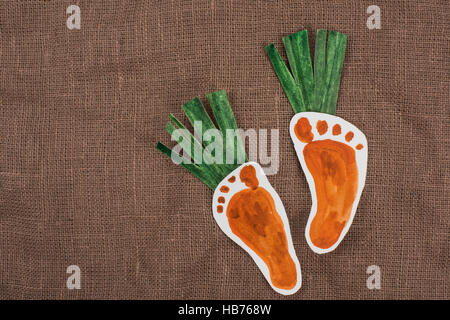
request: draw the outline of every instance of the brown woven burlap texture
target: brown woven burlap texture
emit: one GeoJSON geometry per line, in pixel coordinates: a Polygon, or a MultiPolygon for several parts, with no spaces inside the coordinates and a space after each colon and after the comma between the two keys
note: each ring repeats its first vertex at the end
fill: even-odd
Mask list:
{"type": "Polygon", "coordinates": [[[187,123],[180,105],[198,95],[206,105],[205,93],[220,89],[227,90],[240,128],[280,129],[280,167],[278,173],[268,178],[283,200],[290,222],[294,245],[302,267],[303,287],[289,299],[365,299],[450,298],[449,281],[450,202],[449,112],[450,10],[448,1],[380,1],[382,30],[369,30],[366,25],[368,1],[265,1],[73,1],[0,1],[0,115],[0,298],[210,299],[248,298],[285,299],[272,290],[249,255],[224,235],[214,221],[211,208],[212,190],[154,149],[158,139],[170,144],[170,136],[163,130],[171,112],[187,123]],[[284,56],[282,36],[307,28],[312,42],[317,28],[335,29],[349,35],[336,114],[360,127],[369,140],[369,160],[366,184],[353,225],[337,251],[317,256],[308,246],[303,235],[311,204],[308,188],[287,131],[293,112],[265,53],[264,46],[274,41],[284,56]],[[73,3],[81,7],[81,30],[68,30],[66,8],[73,3]],[[370,290],[366,288],[367,266],[378,265],[381,271],[381,290],[370,290]],[[81,270],[81,290],[67,290],[67,266],[78,265],[81,270]]]}

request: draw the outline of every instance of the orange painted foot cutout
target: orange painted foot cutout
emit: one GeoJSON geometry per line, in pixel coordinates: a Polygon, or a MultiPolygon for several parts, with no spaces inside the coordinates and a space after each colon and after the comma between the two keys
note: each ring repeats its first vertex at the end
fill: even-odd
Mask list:
{"type": "Polygon", "coordinates": [[[248,162],[235,170],[219,184],[215,191],[213,199],[213,210],[216,221],[222,230],[234,241],[250,254],[273,289],[278,292],[286,295],[295,293],[301,287],[301,275],[300,266],[292,242],[288,221],[283,205],[278,195],[271,186],[262,169],[256,162],[248,162]]]}
{"type": "Polygon", "coordinates": [[[305,233],[307,241],[312,250],[317,253],[326,253],[334,250],[343,239],[351,224],[364,186],[366,176],[368,148],[366,136],[357,128],[341,118],[327,114],[311,112],[303,112],[295,115],[291,121],[290,132],[300,162],[307,179],[312,196],[312,206],[305,233]]]}

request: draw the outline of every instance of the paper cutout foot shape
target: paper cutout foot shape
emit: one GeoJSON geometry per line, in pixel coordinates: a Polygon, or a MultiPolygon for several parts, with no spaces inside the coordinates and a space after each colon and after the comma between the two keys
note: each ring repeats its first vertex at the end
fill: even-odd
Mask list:
{"type": "Polygon", "coordinates": [[[217,186],[213,198],[213,209],[214,217],[223,232],[251,255],[265,277],[274,290],[282,294],[286,295],[295,293],[301,286],[301,276],[300,265],[296,256],[292,241],[287,217],[282,203],[278,195],[268,181],[261,167],[256,162],[248,162],[236,169],[217,186]]]}
{"type": "Polygon", "coordinates": [[[323,113],[309,112],[297,113],[292,119],[290,126],[290,134],[303,170],[306,176],[312,196],[312,206],[305,233],[307,241],[312,250],[317,253],[326,253],[335,249],[345,236],[353,220],[364,185],[366,177],[368,146],[366,137],[357,127],[339,117],[323,113]]]}

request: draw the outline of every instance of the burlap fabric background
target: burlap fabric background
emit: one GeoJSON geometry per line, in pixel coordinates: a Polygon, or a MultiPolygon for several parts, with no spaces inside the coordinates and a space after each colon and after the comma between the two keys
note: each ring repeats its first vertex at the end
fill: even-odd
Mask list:
{"type": "Polygon", "coordinates": [[[240,128],[280,128],[280,171],[269,179],[284,202],[291,224],[293,240],[303,271],[303,288],[288,299],[363,299],[450,298],[449,281],[449,186],[450,182],[449,131],[449,33],[450,9],[448,1],[377,1],[382,10],[382,30],[368,30],[366,9],[373,1],[342,1],[338,4],[322,1],[0,1],[0,142],[0,298],[145,298],[160,299],[285,298],[271,289],[249,256],[223,234],[213,220],[211,208],[212,191],[183,169],[176,166],[154,149],[157,141],[171,142],[164,129],[170,111],[185,121],[180,105],[198,94],[205,103],[205,93],[226,88],[240,128]],[[320,256],[312,252],[304,241],[304,230],[312,201],[287,131],[292,111],[263,49],[272,40],[284,54],[281,37],[307,27],[313,40],[317,28],[335,29],[349,35],[337,113],[364,131],[370,144],[367,182],[354,223],[336,252],[320,256]],[[81,6],[81,30],[67,30],[65,9],[72,3],[81,6]],[[82,290],[66,289],[66,267],[72,264],[81,266],[82,290]],[[382,273],[382,290],[366,289],[366,267],[378,264],[382,273]]]}

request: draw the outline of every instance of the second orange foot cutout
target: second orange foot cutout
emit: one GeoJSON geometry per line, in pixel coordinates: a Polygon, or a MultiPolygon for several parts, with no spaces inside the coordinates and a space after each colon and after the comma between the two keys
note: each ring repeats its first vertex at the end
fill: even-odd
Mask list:
{"type": "Polygon", "coordinates": [[[323,113],[306,112],[296,114],[291,122],[291,135],[296,151],[309,185],[312,197],[312,206],[305,232],[306,240],[315,253],[326,253],[335,249],[343,239],[349,228],[354,217],[359,200],[365,181],[367,162],[367,141],[365,136],[358,128],[341,118],[323,113]]]}

